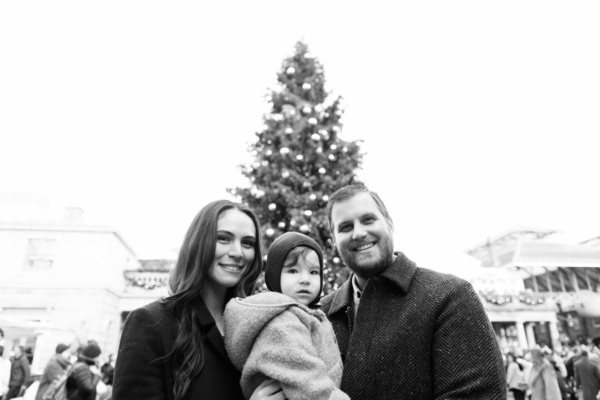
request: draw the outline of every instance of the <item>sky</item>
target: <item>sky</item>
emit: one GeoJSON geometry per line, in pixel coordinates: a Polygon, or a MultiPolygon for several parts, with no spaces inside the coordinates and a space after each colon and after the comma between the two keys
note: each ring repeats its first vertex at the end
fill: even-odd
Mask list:
{"type": "Polygon", "coordinates": [[[493,236],[519,226],[583,232],[600,236],[598,134],[600,130],[600,3],[596,1],[422,1],[416,2],[282,1],[175,2],[106,0],[100,1],[0,1],[0,191],[38,193],[57,209],[68,205],[84,208],[86,222],[110,226],[118,230],[140,258],[174,258],[187,227],[198,210],[212,199],[231,198],[224,189],[248,184],[237,166],[252,160],[247,150],[267,108],[264,95],[275,83],[282,60],[292,54],[297,40],[305,40],[324,67],[328,91],[344,97],[343,139],[363,141],[364,163],[357,176],[384,199],[395,222],[395,246],[421,265],[448,272],[471,261],[464,251],[493,236]]]}

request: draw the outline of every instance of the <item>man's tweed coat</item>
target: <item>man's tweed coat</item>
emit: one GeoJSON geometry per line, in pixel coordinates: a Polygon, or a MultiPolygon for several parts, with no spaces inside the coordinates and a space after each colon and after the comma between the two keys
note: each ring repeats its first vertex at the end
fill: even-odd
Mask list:
{"type": "Polygon", "coordinates": [[[368,280],[362,293],[357,314],[354,320],[351,278],[336,291],[323,299],[321,307],[333,324],[344,363],[344,370],[341,388],[352,400],[381,399],[461,399],[494,400],[507,398],[506,380],[498,343],[480,300],[469,283],[453,276],[419,268],[402,253],[396,253],[397,257],[393,264],[381,275],[368,280]]]}

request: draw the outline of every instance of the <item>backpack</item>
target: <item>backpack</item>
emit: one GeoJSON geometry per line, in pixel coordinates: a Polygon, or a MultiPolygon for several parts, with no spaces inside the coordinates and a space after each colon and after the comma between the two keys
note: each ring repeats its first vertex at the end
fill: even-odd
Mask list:
{"type": "Polygon", "coordinates": [[[72,367],[70,369],[55,379],[51,383],[45,391],[42,397],[42,400],[67,400],[67,386],[66,384],[72,370],[72,367]]]}

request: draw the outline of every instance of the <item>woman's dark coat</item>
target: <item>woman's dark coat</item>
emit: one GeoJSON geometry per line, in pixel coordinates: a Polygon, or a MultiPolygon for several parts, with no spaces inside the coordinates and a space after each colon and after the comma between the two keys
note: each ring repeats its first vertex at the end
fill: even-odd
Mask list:
{"type": "Polygon", "coordinates": [[[419,268],[401,253],[397,253],[396,260],[384,273],[368,280],[362,293],[356,319],[353,310],[353,290],[349,279],[339,289],[322,300],[322,308],[332,323],[344,362],[344,369],[341,388],[353,400],[413,399],[426,400],[470,399],[475,400],[505,400],[507,395],[505,374],[496,337],[478,296],[468,282],[453,276],[419,268]]]}
{"type": "MultiPolygon", "coordinates": [[[[174,400],[173,392],[175,368],[171,354],[178,329],[176,317],[172,313],[167,311],[164,305],[157,301],[131,312],[126,321],[122,335],[115,368],[112,400],[174,400]]],[[[202,301],[199,316],[202,332],[206,332],[203,339],[204,357],[204,365],[201,373],[192,382],[186,398],[192,399],[230,400],[244,399],[239,382],[240,374],[230,362],[225,349],[223,339],[209,311],[202,301]]]]}

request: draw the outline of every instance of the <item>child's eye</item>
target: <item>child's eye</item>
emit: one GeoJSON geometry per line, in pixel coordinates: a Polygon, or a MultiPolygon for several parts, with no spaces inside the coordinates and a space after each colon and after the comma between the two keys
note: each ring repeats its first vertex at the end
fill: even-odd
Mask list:
{"type": "Polygon", "coordinates": [[[312,275],[320,275],[320,271],[316,270],[313,270],[309,273],[312,275]]]}
{"type": "Polygon", "coordinates": [[[294,274],[298,272],[297,269],[293,268],[289,268],[287,272],[290,273],[294,274]]]}

